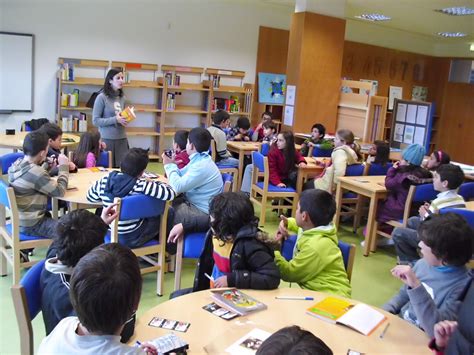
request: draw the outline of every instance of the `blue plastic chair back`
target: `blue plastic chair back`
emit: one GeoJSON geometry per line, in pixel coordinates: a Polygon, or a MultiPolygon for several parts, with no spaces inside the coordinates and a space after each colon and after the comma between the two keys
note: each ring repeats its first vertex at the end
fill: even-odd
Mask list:
{"type": "Polygon", "coordinates": [[[270,150],[270,147],[271,145],[267,143],[262,143],[260,150],[260,152],[263,156],[267,156],[270,150]]]}
{"type": "Polygon", "coordinates": [[[348,266],[348,264],[350,255],[351,245],[347,243],[340,241],[338,241],[338,247],[340,248],[343,259],[344,267],[347,272],[348,266]]]}
{"type": "Polygon", "coordinates": [[[387,165],[383,166],[380,164],[373,163],[369,165],[368,175],[371,176],[375,176],[386,175],[389,168],[390,168],[390,164],[385,164],[387,165]]]}
{"type": "Polygon", "coordinates": [[[40,277],[45,264],[45,260],[41,260],[30,268],[22,278],[20,281],[20,285],[24,288],[29,311],[30,319],[34,319],[41,310],[41,294],[42,296],[40,281],[40,277]]]}
{"type": "Polygon", "coordinates": [[[10,204],[8,198],[7,190],[9,186],[8,185],[5,181],[0,179],[0,204],[3,205],[9,209],[11,209],[10,204]]]}
{"type": "Polygon", "coordinates": [[[252,152],[252,159],[254,167],[256,167],[262,174],[264,171],[264,155],[258,152],[252,152]]]}
{"type": "Polygon", "coordinates": [[[124,197],[121,201],[120,220],[129,220],[134,219],[154,217],[163,214],[166,202],[162,200],[141,194],[136,194],[138,195],[133,195],[124,197]]]}
{"type": "Polygon", "coordinates": [[[201,254],[204,247],[205,242],[206,232],[197,232],[195,233],[186,234],[183,240],[183,258],[195,258],[193,259],[199,258],[201,254]]]}
{"type": "Polygon", "coordinates": [[[473,229],[474,227],[474,211],[465,209],[451,208],[445,208],[440,210],[440,214],[443,214],[451,212],[458,214],[464,217],[468,223],[473,229]]]}
{"type": "Polygon", "coordinates": [[[346,167],[346,171],[345,176],[362,176],[364,172],[365,167],[364,164],[352,164],[354,165],[349,165],[346,167]]]}
{"type": "Polygon", "coordinates": [[[99,158],[96,165],[102,167],[106,168],[110,168],[109,163],[109,151],[101,151],[99,155],[99,158]]]}
{"type": "Polygon", "coordinates": [[[225,173],[220,174],[222,175],[222,179],[224,184],[229,181],[230,182],[232,183],[233,181],[233,175],[231,174],[225,173]]]}
{"type": "Polygon", "coordinates": [[[287,238],[287,239],[283,241],[282,245],[281,254],[287,261],[290,261],[293,257],[293,252],[297,237],[296,235],[292,235],[287,238]]]}
{"type": "Polygon", "coordinates": [[[434,188],[433,184],[424,184],[420,185],[417,185],[415,191],[413,198],[413,202],[426,202],[434,200],[437,196],[438,192],[434,190],[434,188]]]}
{"type": "Polygon", "coordinates": [[[331,157],[332,151],[333,153],[333,148],[327,149],[322,149],[319,147],[315,146],[313,147],[313,151],[312,153],[313,157],[331,157]]]}
{"type": "Polygon", "coordinates": [[[460,186],[458,193],[460,195],[467,201],[474,199],[474,182],[467,182],[469,183],[465,183],[460,186]]]}
{"type": "Polygon", "coordinates": [[[3,175],[7,174],[9,167],[17,160],[24,157],[24,153],[9,153],[0,157],[0,162],[1,170],[3,175]]]}

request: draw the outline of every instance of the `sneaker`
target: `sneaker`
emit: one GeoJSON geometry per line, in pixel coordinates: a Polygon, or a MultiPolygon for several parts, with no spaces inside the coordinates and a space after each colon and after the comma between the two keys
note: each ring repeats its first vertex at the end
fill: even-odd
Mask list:
{"type": "Polygon", "coordinates": [[[21,263],[25,263],[30,261],[28,254],[29,253],[25,251],[27,250],[20,250],[20,259],[21,263]]]}
{"type": "MultiPolygon", "coordinates": [[[[377,242],[377,247],[381,247],[390,246],[394,245],[394,243],[392,239],[386,238],[381,239],[379,238],[377,242]]],[[[361,241],[360,245],[363,247],[365,246],[365,240],[361,241]]]]}

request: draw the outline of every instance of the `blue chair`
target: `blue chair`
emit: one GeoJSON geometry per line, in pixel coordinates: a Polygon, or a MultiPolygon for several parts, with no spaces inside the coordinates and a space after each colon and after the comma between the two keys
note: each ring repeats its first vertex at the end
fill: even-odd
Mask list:
{"type": "Polygon", "coordinates": [[[99,155],[99,158],[96,164],[98,166],[106,168],[112,168],[112,151],[101,151],[99,155]]]}
{"type": "Polygon", "coordinates": [[[2,175],[6,175],[8,172],[9,167],[17,160],[24,157],[24,153],[9,153],[0,157],[1,176],[2,175]]]}
{"type": "Polygon", "coordinates": [[[41,302],[42,294],[40,284],[40,277],[46,260],[42,260],[37,263],[29,270],[25,274],[20,281],[20,283],[11,287],[11,292],[16,316],[20,333],[20,340],[21,354],[28,354],[32,355],[34,352],[34,339],[33,328],[31,322],[41,310],[41,302]]]}
{"type": "Polygon", "coordinates": [[[13,271],[13,284],[17,284],[20,279],[20,267],[32,267],[36,262],[32,261],[21,261],[20,255],[20,251],[24,249],[29,249],[39,247],[47,247],[51,244],[52,240],[45,237],[40,237],[25,235],[20,232],[18,210],[15,195],[13,188],[8,186],[3,180],[0,180],[0,275],[3,276],[7,275],[7,262],[11,264],[13,271]],[[10,220],[8,224],[6,222],[6,210],[10,211],[10,220]]]}
{"type": "Polygon", "coordinates": [[[315,147],[310,147],[308,152],[308,156],[319,157],[331,157],[331,155],[334,149],[333,148],[327,149],[323,149],[317,146],[313,146],[315,147]]]}
{"type": "MultiPolygon", "coordinates": [[[[346,271],[349,281],[351,281],[352,272],[355,256],[356,248],[354,244],[349,244],[338,240],[338,246],[341,252],[343,259],[344,267],[346,271]]],[[[282,246],[281,253],[284,258],[289,262],[293,257],[293,252],[297,237],[296,235],[290,235],[287,239],[283,241],[282,246]]]]}
{"type": "Polygon", "coordinates": [[[463,183],[460,187],[458,191],[458,194],[462,196],[466,201],[473,200],[474,198],[474,182],[466,182],[468,183],[463,183]]]}
{"type": "MultiPolygon", "coordinates": [[[[233,181],[239,181],[239,169],[233,166],[221,164],[216,164],[221,174],[229,174],[233,176],[233,181]]],[[[214,139],[212,139],[211,142],[210,149],[209,149],[211,157],[214,162],[216,161],[216,156],[217,152],[216,147],[216,143],[214,139]]],[[[237,184],[232,184],[233,189],[232,189],[235,193],[237,190],[237,185],[239,184],[235,183],[237,184]]]]}
{"type": "Polygon", "coordinates": [[[152,266],[141,268],[141,274],[143,274],[157,271],[157,287],[156,289],[157,295],[161,296],[163,292],[163,270],[165,263],[165,250],[167,234],[167,219],[169,207],[169,202],[140,194],[119,198],[115,198],[113,203],[117,203],[117,209],[119,216],[111,225],[111,230],[105,238],[105,242],[120,243],[120,237],[118,233],[118,227],[119,221],[123,221],[144,218],[160,216],[159,240],[154,239],[137,248],[132,249],[135,255],[147,261],[152,266]],[[148,256],[154,254],[158,254],[156,261],[148,256]]]}
{"type": "MultiPolygon", "coordinates": [[[[360,212],[361,198],[356,193],[348,191],[343,194],[342,203],[341,216],[354,216],[353,227],[354,231],[356,230],[356,226],[359,224],[360,218],[360,212]],[[356,207],[351,207],[352,204],[356,207]]],[[[365,164],[361,164],[356,164],[348,165],[346,168],[345,176],[363,176],[366,168],[365,164]]]]}
{"type": "Polygon", "coordinates": [[[390,164],[387,164],[384,166],[380,164],[372,163],[368,164],[367,165],[367,171],[366,175],[371,176],[377,176],[386,175],[388,170],[391,166],[390,164]]]}
{"type": "Polygon", "coordinates": [[[265,217],[267,206],[267,202],[272,199],[280,199],[283,203],[271,207],[279,210],[291,209],[293,216],[296,210],[298,201],[298,195],[295,189],[290,187],[281,188],[277,186],[270,184],[269,179],[269,173],[268,158],[258,152],[252,152],[253,169],[250,196],[251,201],[260,206],[260,224],[265,225],[265,217]]]}
{"type": "Polygon", "coordinates": [[[457,208],[445,208],[440,210],[440,214],[450,213],[450,212],[458,214],[464,217],[468,223],[473,229],[474,227],[474,211],[465,209],[457,208]]]}
{"type": "Polygon", "coordinates": [[[272,145],[266,143],[262,143],[260,146],[260,153],[265,156],[267,156],[270,150],[270,146],[272,145]]]}

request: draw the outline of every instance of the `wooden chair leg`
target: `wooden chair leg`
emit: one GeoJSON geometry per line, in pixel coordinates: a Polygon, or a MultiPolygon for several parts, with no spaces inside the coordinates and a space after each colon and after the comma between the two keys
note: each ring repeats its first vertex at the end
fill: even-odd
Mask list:
{"type": "Polygon", "coordinates": [[[0,276],[6,276],[8,271],[7,270],[7,258],[5,254],[6,254],[6,241],[2,238],[4,237],[0,237],[0,276]]]}
{"type": "Polygon", "coordinates": [[[363,197],[362,197],[359,195],[358,195],[355,209],[355,213],[353,223],[353,232],[356,233],[359,226],[360,225],[361,213],[363,202],[363,197]]]}
{"type": "Polygon", "coordinates": [[[164,273],[165,255],[165,248],[163,245],[162,251],[159,253],[158,258],[158,264],[159,268],[157,271],[157,289],[156,291],[158,296],[162,296],[163,292],[164,273]]]}
{"type": "Polygon", "coordinates": [[[183,251],[184,241],[182,238],[178,240],[177,245],[176,259],[175,272],[175,276],[174,289],[175,291],[180,289],[181,285],[181,279],[182,261],[183,251]]]}
{"type": "Polygon", "coordinates": [[[259,224],[262,225],[266,224],[265,223],[266,211],[267,200],[266,196],[262,195],[261,208],[260,216],[260,220],[259,224]]]}
{"type": "Polygon", "coordinates": [[[16,248],[13,248],[12,252],[13,264],[12,262],[13,276],[13,284],[15,285],[19,283],[20,279],[20,265],[21,261],[20,256],[20,250],[16,248]]]}

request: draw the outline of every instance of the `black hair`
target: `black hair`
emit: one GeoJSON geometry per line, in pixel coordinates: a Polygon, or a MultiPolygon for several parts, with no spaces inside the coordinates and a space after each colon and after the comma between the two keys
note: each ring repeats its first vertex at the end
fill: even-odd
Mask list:
{"type": "Polygon", "coordinates": [[[290,131],[283,131],[279,133],[283,136],[283,137],[286,143],[286,145],[282,152],[285,159],[285,172],[289,172],[293,170],[295,165],[295,156],[296,152],[295,148],[294,137],[293,133],[290,131]]]}
{"type": "Polygon", "coordinates": [[[277,125],[275,123],[271,121],[266,121],[268,122],[264,122],[262,126],[265,129],[271,129],[275,131],[275,133],[277,129],[277,125]]]}
{"type": "Polygon", "coordinates": [[[179,130],[175,132],[174,138],[174,142],[178,145],[181,150],[185,150],[186,148],[189,132],[185,130],[179,130]]]}
{"type": "Polygon", "coordinates": [[[262,113],[261,118],[263,118],[263,116],[269,116],[271,120],[273,120],[273,116],[272,112],[268,111],[266,111],[262,113]]]}
{"type": "Polygon", "coordinates": [[[101,245],[82,257],[74,269],[70,282],[70,296],[73,307],[82,325],[90,332],[103,335],[115,335],[125,323],[130,319],[137,309],[140,298],[142,286],[142,279],[137,258],[133,252],[127,247],[117,243],[110,243],[101,245]]]}
{"type": "Polygon", "coordinates": [[[283,328],[273,334],[263,342],[255,354],[262,355],[266,354],[277,355],[332,355],[333,353],[331,349],[319,338],[310,332],[301,328],[296,325],[283,328]]]}
{"type": "Polygon", "coordinates": [[[254,214],[254,210],[253,205],[247,195],[241,192],[226,192],[217,195],[211,200],[209,208],[209,215],[213,217],[214,220],[211,225],[217,238],[223,241],[233,240],[237,234],[238,231],[244,226],[250,224],[258,225],[258,219],[254,214]]]}
{"type": "Polygon", "coordinates": [[[133,177],[138,177],[146,168],[148,164],[149,160],[148,154],[148,150],[140,148],[131,148],[124,157],[121,163],[121,171],[124,173],[129,175],[133,177]]]}
{"type": "Polygon", "coordinates": [[[312,223],[315,227],[327,225],[331,222],[333,218],[336,211],[336,204],[334,199],[332,195],[324,190],[314,189],[310,189],[302,192],[300,196],[299,202],[300,208],[300,213],[307,212],[312,223]]]}
{"type": "Polygon", "coordinates": [[[200,127],[196,127],[191,130],[188,137],[189,142],[193,144],[198,153],[204,152],[209,150],[212,137],[208,130],[204,128],[200,127]]]}
{"type": "Polygon", "coordinates": [[[470,227],[468,223],[461,215],[452,212],[444,214],[433,214],[419,226],[418,233],[420,240],[424,242],[427,246],[431,248],[432,253],[446,265],[457,266],[462,266],[470,260],[473,252],[474,230],[470,227]]]}
{"type": "Polygon", "coordinates": [[[244,129],[247,130],[251,127],[250,122],[248,118],[244,116],[240,116],[237,121],[236,126],[238,128],[244,129]]]}
{"type": "Polygon", "coordinates": [[[39,152],[43,150],[47,150],[48,146],[49,139],[47,134],[44,131],[39,130],[28,133],[25,137],[23,144],[23,151],[25,155],[32,157],[36,156],[39,152]]]}
{"type": "Polygon", "coordinates": [[[315,123],[311,128],[311,131],[316,128],[318,131],[321,137],[320,137],[321,139],[324,138],[326,131],[326,130],[325,126],[319,123],[315,123]]]}
{"type": "Polygon", "coordinates": [[[435,151],[433,151],[433,153],[437,162],[441,164],[449,164],[450,162],[450,157],[446,152],[439,150],[435,151]]]}
{"type": "Polygon", "coordinates": [[[74,267],[82,257],[90,251],[104,242],[104,237],[107,233],[108,227],[100,217],[84,209],[80,209],[68,213],[61,218],[56,226],[54,238],[54,245],[57,251],[57,256],[61,263],[70,267],[74,267]]]}
{"type": "Polygon", "coordinates": [[[89,152],[93,153],[98,162],[100,151],[100,139],[101,137],[99,131],[92,131],[90,132],[85,132],[82,134],[77,148],[73,155],[73,161],[75,165],[79,168],[85,168],[86,166],[87,156],[89,152]]]}
{"type": "Polygon", "coordinates": [[[452,190],[457,188],[464,182],[465,176],[463,170],[457,165],[452,164],[443,164],[439,165],[436,171],[440,177],[441,182],[446,181],[448,182],[448,189],[452,190]]]}
{"type": "Polygon", "coordinates": [[[214,124],[219,125],[223,122],[226,121],[230,119],[230,116],[228,112],[224,110],[220,109],[218,110],[212,114],[212,120],[214,124]]]}
{"type": "Polygon", "coordinates": [[[53,123],[49,122],[43,124],[39,129],[47,134],[48,138],[54,141],[55,140],[60,136],[64,133],[63,132],[61,128],[57,125],[53,123]]]}
{"type": "Polygon", "coordinates": [[[119,73],[123,73],[123,70],[120,68],[111,68],[108,72],[105,79],[103,89],[104,94],[108,97],[110,98],[121,97],[123,96],[123,91],[124,90],[120,89],[117,91],[113,88],[110,82],[114,77],[116,75],[119,73]]]}
{"type": "Polygon", "coordinates": [[[374,163],[384,166],[388,163],[389,159],[390,149],[389,143],[384,141],[378,140],[377,139],[374,143],[376,147],[376,153],[374,163]]]}

